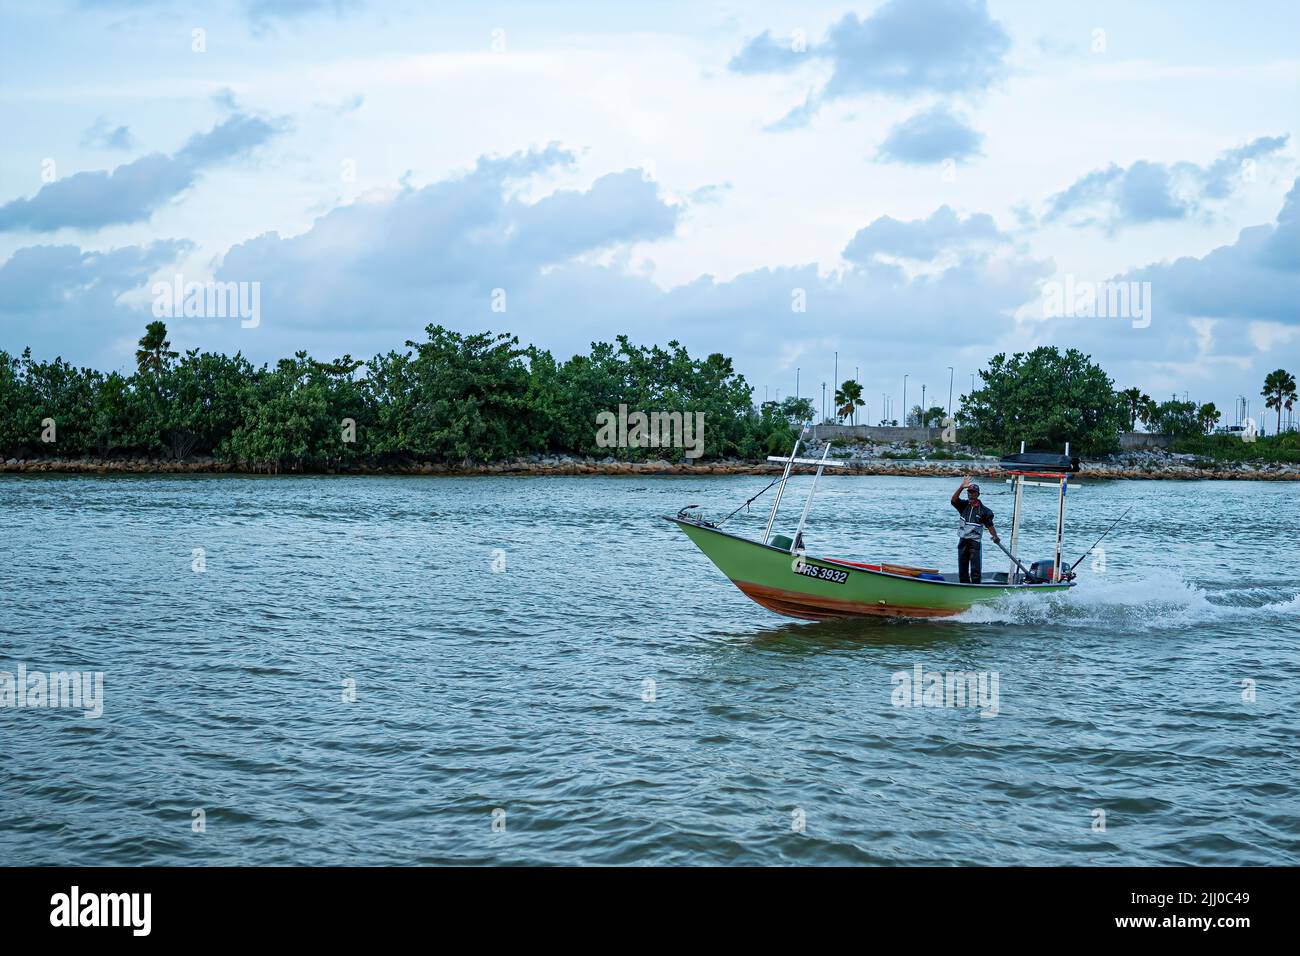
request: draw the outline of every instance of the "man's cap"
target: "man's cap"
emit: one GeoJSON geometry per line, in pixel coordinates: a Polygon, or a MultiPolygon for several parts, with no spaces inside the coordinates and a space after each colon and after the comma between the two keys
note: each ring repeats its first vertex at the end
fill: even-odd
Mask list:
{"type": "Polygon", "coordinates": [[[968,484],[968,492],[978,495],[980,491],[979,485],[975,483],[968,484]]]}

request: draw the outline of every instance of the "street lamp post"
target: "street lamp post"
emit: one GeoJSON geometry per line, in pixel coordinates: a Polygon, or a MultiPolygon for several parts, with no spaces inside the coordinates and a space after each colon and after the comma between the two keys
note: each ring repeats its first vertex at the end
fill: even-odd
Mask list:
{"type": "Polygon", "coordinates": [[[952,414],[952,403],[953,381],[954,370],[952,366],[948,367],[950,374],[950,384],[948,402],[948,417],[951,418],[952,414]]]}
{"type": "Polygon", "coordinates": [[[923,382],[922,391],[922,401],[920,406],[921,410],[921,420],[919,423],[922,427],[926,427],[928,423],[926,417],[926,404],[925,400],[926,386],[923,382]]]}
{"type": "Polygon", "coordinates": [[[908,421],[907,390],[908,373],[904,375],[903,389],[904,411],[903,427],[907,427],[908,421]]]}

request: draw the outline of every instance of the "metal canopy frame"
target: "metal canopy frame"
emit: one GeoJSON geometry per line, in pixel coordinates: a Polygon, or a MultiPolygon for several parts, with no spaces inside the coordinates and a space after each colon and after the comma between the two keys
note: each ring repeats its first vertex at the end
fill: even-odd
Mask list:
{"type": "Polygon", "coordinates": [[[767,545],[784,489],[786,483],[790,475],[792,467],[796,460],[799,448],[802,443],[804,431],[802,428],[791,454],[785,461],[785,465],[781,479],[777,487],[777,491],[765,530],[762,544],[767,545]]]}
{"type": "MultiPolygon", "coordinates": [[[[1051,583],[1058,583],[1062,577],[1061,559],[1063,536],[1066,492],[1072,474],[1068,472],[1044,472],[1025,469],[1009,471],[1014,491],[1010,554],[1014,556],[1018,553],[1018,537],[1024,486],[1058,487],[1057,518],[1051,583]],[[1030,478],[1051,480],[1026,481],[1030,478]]],[[[1008,571],[1008,580],[1013,580],[1017,567],[1013,556],[1008,571]]],[[[1065,444],[1065,456],[1069,456],[1070,444],[1065,444]]],[[[1025,451],[1022,441],[1021,454],[1025,451]]]]}
{"type": "Polygon", "coordinates": [[[768,456],[768,461],[781,463],[785,465],[761,543],[768,544],[771,533],[786,483],[790,478],[793,466],[797,464],[816,466],[817,470],[808,496],[804,504],[798,526],[791,544],[792,554],[798,543],[811,506],[817,483],[826,467],[846,467],[844,462],[827,460],[832,443],[827,439],[821,459],[799,458],[798,453],[804,434],[809,428],[806,424],[801,431],[790,457],[768,456]]]}
{"type": "MultiPolygon", "coordinates": [[[[1010,563],[1008,571],[1008,581],[1015,580],[1016,560],[1024,486],[1058,487],[1057,518],[1051,583],[1059,583],[1063,576],[1061,561],[1064,528],[1065,498],[1072,475],[1068,472],[1049,472],[1026,469],[1007,471],[1014,489],[1014,499],[1011,529],[1010,563]]],[[[800,432],[790,456],[768,456],[767,461],[785,464],[761,543],[768,545],[785,487],[795,464],[813,466],[817,469],[807,498],[804,504],[796,531],[791,543],[791,553],[796,549],[809,512],[818,482],[826,467],[846,467],[844,462],[828,460],[831,443],[827,440],[820,459],[798,457],[798,453],[808,429],[806,425],[800,432]]],[[[1070,445],[1066,442],[1064,455],[1069,456],[1070,445]]],[[[1020,452],[1024,454],[1024,441],[1020,452]]]]}

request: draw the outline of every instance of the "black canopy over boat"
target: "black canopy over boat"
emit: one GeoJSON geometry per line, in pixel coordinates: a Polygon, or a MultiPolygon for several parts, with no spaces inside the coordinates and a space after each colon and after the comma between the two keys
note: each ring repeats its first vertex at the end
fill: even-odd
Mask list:
{"type": "Polygon", "coordinates": [[[1080,457],[1069,455],[1067,446],[1067,454],[1044,452],[1023,452],[1003,457],[998,465],[1005,470],[1028,471],[1057,474],[1076,473],[1080,470],[1080,457]]]}

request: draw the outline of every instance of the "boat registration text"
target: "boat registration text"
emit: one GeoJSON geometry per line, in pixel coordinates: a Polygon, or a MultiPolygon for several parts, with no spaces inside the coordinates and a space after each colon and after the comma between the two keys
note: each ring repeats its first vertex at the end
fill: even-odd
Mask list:
{"type": "Polygon", "coordinates": [[[846,582],[849,572],[828,568],[817,567],[803,562],[798,562],[794,568],[797,573],[817,579],[837,584],[842,584],[846,582]]]}

